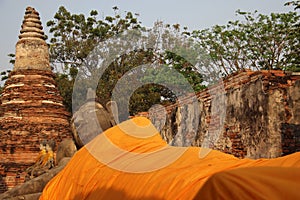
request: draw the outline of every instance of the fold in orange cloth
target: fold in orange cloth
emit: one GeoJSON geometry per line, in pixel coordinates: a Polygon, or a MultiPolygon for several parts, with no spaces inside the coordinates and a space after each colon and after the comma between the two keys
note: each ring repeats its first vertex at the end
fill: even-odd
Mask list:
{"type": "Polygon", "coordinates": [[[300,168],[284,167],[251,167],[249,168],[241,168],[220,172],[213,175],[207,181],[200,190],[195,199],[215,200],[222,199],[246,200],[269,199],[275,200],[290,199],[299,199],[300,195],[300,168]]]}
{"type": "MultiPolygon", "coordinates": [[[[274,159],[260,159],[256,160],[246,159],[239,159],[233,156],[218,151],[196,147],[175,147],[169,146],[162,139],[158,132],[148,119],[141,117],[137,117],[122,123],[107,130],[98,136],[78,151],[63,170],[47,184],[39,200],[53,200],[70,199],[74,200],[111,199],[189,199],[195,198],[200,199],[203,194],[201,188],[208,178],[217,173],[238,168],[271,167],[277,167],[284,178],[290,183],[293,188],[299,183],[299,176],[292,177],[289,172],[285,175],[287,170],[292,169],[295,171],[300,170],[300,153],[296,153],[287,156],[274,159]]],[[[257,192],[253,184],[255,180],[253,182],[240,178],[237,182],[233,189],[237,191],[238,185],[244,188],[249,186],[249,194],[257,192]]],[[[258,176],[263,180],[272,181],[270,173],[266,173],[262,170],[254,179],[258,176]]],[[[264,191],[264,186],[268,192],[272,190],[262,181],[259,187],[260,191],[264,191]]],[[[216,183],[219,179],[211,181],[210,178],[205,187],[212,188],[210,182],[216,183]]],[[[274,186],[274,190],[278,187],[282,187],[283,182],[278,181],[274,186]]],[[[287,192],[286,199],[288,199],[288,192],[289,187],[285,186],[287,192]]],[[[229,178],[228,183],[233,180],[229,178]]]]}

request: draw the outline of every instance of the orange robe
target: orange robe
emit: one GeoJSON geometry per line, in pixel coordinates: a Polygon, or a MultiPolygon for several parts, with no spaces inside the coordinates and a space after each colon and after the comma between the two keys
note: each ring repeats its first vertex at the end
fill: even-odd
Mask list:
{"type": "Polygon", "coordinates": [[[219,199],[250,200],[267,199],[277,200],[288,199],[299,199],[300,195],[300,168],[284,167],[250,167],[248,168],[240,168],[232,170],[223,171],[212,175],[199,191],[195,198],[196,199],[214,200],[219,199]]]}
{"type": "MultiPolygon", "coordinates": [[[[47,184],[39,200],[51,200],[70,199],[74,200],[115,199],[192,199],[196,196],[206,180],[214,174],[227,170],[248,167],[268,166],[300,169],[300,153],[296,153],[287,156],[274,159],[260,159],[256,160],[246,159],[239,159],[233,156],[218,151],[196,147],[174,147],[167,145],[150,121],[142,117],[137,117],[122,123],[107,130],[98,136],[78,151],[63,170],[47,184]]],[[[292,183],[300,180],[291,178],[292,183]]],[[[245,184],[241,178],[240,185],[245,184]]],[[[262,178],[265,174],[261,174],[262,178]]]]}

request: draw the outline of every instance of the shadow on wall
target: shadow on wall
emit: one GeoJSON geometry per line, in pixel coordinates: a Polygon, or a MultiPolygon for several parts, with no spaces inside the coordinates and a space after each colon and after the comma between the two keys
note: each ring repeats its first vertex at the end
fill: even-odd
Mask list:
{"type": "Polygon", "coordinates": [[[111,188],[100,188],[88,194],[78,194],[71,200],[84,200],[103,199],[120,199],[133,200],[137,200],[141,199],[146,200],[161,200],[163,199],[154,196],[140,197],[132,197],[124,191],[118,190],[111,188]]]}
{"type": "Polygon", "coordinates": [[[300,152],[300,125],[296,124],[292,124],[285,123],[281,124],[281,132],[282,154],[283,156],[297,152],[300,152]]]}
{"type": "Polygon", "coordinates": [[[5,184],[4,178],[1,174],[0,177],[0,194],[6,192],[8,188],[7,187],[6,182],[5,184]]]}

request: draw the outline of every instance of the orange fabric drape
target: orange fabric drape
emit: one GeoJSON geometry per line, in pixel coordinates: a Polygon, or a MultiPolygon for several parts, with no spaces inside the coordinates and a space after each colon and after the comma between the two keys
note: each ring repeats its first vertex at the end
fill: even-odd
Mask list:
{"type": "Polygon", "coordinates": [[[299,193],[300,185],[300,168],[284,167],[251,167],[249,168],[241,168],[220,172],[213,175],[207,181],[200,190],[195,199],[215,200],[222,199],[248,200],[259,199],[270,199],[274,200],[291,199],[299,199],[300,195],[299,193]]]}
{"type": "MultiPolygon", "coordinates": [[[[246,159],[239,159],[233,156],[214,150],[204,149],[197,147],[176,147],[168,146],[162,139],[157,131],[148,119],[142,117],[138,117],[127,121],[107,130],[82,148],[76,153],[66,167],[55,177],[45,187],[40,200],[51,200],[70,199],[74,200],[111,199],[193,199],[198,193],[205,182],[214,174],[228,170],[249,167],[247,168],[264,167],[278,167],[286,169],[300,170],[300,153],[296,153],[287,156],[274,159],[260,159],[256,160],[246,159]]],[[[291,183],[299,183],[298,177],[293,177],[287,176],[291,183]]],[[[241,186],[249,184],[241,178],[239,183],[241,186]]],[[[260,173],[263,180],[264,173],[260,173]]],[[[264,187],[262,183],[260,187],[264,187]]]]}

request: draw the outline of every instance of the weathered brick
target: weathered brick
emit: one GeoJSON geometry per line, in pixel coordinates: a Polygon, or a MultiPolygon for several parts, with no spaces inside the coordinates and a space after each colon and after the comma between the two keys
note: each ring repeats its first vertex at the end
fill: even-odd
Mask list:
{"type": "MultiPolygon", "coordinates": [[[[205,137],[209,140],[212,148],[226,152],[242,158],[244,157],[257,158],[263,157],[270,158],[276,157],[292,153],[300,150],[300,130],[299,126],[300,122],[300,75],[278,70],[266,71],[268,70],[256,71],[246,70],[231,75],[218,84],[211,87],[196,94],[199,103],[200,113],[199,124],[185,124],[191,122],[186,120],[193,111],[191,107],[183,112],[178,107],[185,106],[177,103],[166,107],[167,114],[165,127],[161,129],[162,136],[170,143],[178,133],[178,130],[182,131],[181,135],[193,129],[196,136],[192,144],[200,147],[205,137]],[[212,115],[212,100],[223,85],[226,101],[226,106],[224,110],[218,110],[218,115],[212,115]],[[207,134],[216,131],[221,134],[216,141],[215,136],[207,134]],[[225,118],[224,125],[220,121],[222,114],[225,118]],[[184,127],[190,127],[189,130],[181,130],[184,127]],[[182,118],[182,122],[177,120],[182,118]],[[176,126],[171,126],[171,124],[176,124],[176,126]]],[[[185,144],[177,138],[178,145],[184,144],[186,146],[191,144],[185,144]]],[[[161,124],[158,119],[153,119],[153,123],[161,124]]],[[[141,115],[151,118],[145,112],[141,115]]],[[[186,99],[183,104],[189,102],[186,99]]]]}
{"type": "MultiPolygon", "coordinates": [[[[69,122],[70,113],[68,113],[64,107],[62,98],[59,93],[54,79],[54,75],[50,68],[49,59],[48,47],[43,38],[45,36],[40,32],[34,37],[23,34],[21,30],[20,38],[16,45],[16,60],[14,68],[4,86],[1,97],[0,128],[0,157],[3,158],[0,162],[0,193],[17,185],[22,184],[25,180],[25,169],[34,163],[39,151],[39,145],[42,140],[46,140],[53,139],[57,144],[64,138],[72,137],[69,122]]],[[[25,16],[24,23],[30,18],[25,18],[28,13],[38,16],[38,12],[31,8],[25,16]]],[[[26,28],[26,23],[21,28],[26,28]]]]}

